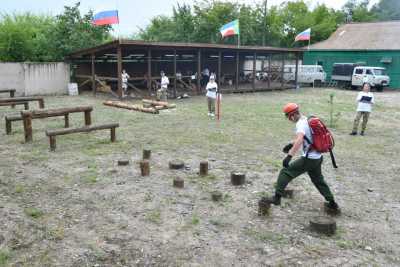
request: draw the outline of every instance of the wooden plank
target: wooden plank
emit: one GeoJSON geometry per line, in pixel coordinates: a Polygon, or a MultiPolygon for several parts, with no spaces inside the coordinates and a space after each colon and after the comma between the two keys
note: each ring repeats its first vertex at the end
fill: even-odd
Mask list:
{"type": "Polygon", "coordinates": [[[16,103],[34,101],[38,101],[39,105],[40,108],[44,108],[44,99],[41,97],[13,97],[11,98],[0,98],[0,105],[4,103],[11,103],[12,105],[16,105],[16,103]]]}
{"type": "Polygon", "coordinates": [[[0,89],[0,93],[13,93],[11,92],[15,93],[17,91],[14,89],[0,89]]]}
{"type": "Polygon", "coordinates": [[[43,118],[61,116],[71,113],[88,112],[93,110],[93,106],[80,106],[78,107],[63,108],[55,109],[37,110],[21,111],[21,115],[22,117],[31,115],[32,119],[43,118]]]}
{"type": "Polygon", "coordinates": [[[64,135],[74,133],[89,132],[99,130],[117,128],[115,127],[119,127],[119,123],[108,123],[110,124],[106,124],[98,125],[88,126],[77,128],[60,129],[50,130],[46,130],[46,134],[47,136],[51,136],[64,135]]]}

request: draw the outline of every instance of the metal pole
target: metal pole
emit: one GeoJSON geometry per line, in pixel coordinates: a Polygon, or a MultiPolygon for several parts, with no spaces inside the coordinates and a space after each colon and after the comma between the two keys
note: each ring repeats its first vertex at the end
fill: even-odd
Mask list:
{"type": "Polygon", "coordinates": [[[218,90],[222,91],[221,90],[221,87],[220,89],[221,83],[221,60],[222,54],[220,50],[218,53],[218,75],[217,73],[218,77],[218,90]]]}
{"type": "Polygon", "coordinates": [[[282,53],[282,62],[281,77],[281,88],[283,88],[284,84],[284,73],[285,59],[285,55],[286,54],[282,53]]]}
{"type": "Polygon", "coordinates": [[[122,55],[121,47],[122,46],[118,45],[117,50],[117,70],[118,84],[118,88],[117,93],[120,98],[121,98],[123,93],[122,90],[122,55]]]}
{"type": "Polygon", "coordinates": [[[240,61],[239,55],[239,51],[237,51],[236,54],[236,75],[235,90],[238,90],[239,78],[239,59],[240,61]]]}
{"type": "Polygon", "coordinates": [[[200,81],[201,77],[201,51],[202,50],[198,49],[198,53],[197,58],[198,56],[197,63],[197,78],[196,76],[197,80],[197,93],[200,93],[201,91],[201,85],[200,81]]]}
{"type": "Polygon", "coordinates": [[[147,74],[148,72],[147,80],[148,90],[149,96],[151,95],[152,83],[151,65],[151,50],[149,47],[147,50],[148,54],[147,63],[148,67],[147,74]]]}
{"type": "Polygon", "coordinates": [[[96,93],[96,88],[95,71],[95,55],[93,52],[91,55],[91,68],[92,84],[92,91],[95,96],[96,93]]]}
{"type": "Polygon", "coordinates": [[[174,76],[175,74],[174,83],[174,98],[178,97],[177,96],[177,76],[176,74],[177,70],[177,66],[176,55],[177,57],[176,49],[174,49],[174,63],[173,61],[174,67],[173,66],[174,70],[174,76]]]}

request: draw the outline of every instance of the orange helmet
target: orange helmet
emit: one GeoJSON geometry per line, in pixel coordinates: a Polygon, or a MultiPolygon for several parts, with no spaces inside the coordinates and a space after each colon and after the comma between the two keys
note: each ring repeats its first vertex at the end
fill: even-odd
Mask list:
{"type": "Polygon", "coordinates": [[[299,106],[295,103],[289,103],[284,106],[283,111],[286,115],[288,115],[298,110],[299,108],[299,106]]]}

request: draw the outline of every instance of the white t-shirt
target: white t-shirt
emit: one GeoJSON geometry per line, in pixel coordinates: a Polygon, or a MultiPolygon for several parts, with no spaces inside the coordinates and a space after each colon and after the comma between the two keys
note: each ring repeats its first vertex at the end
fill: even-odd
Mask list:
{"type": "Polygon", "coordinates": [[[122,75],[122,81],[123,83],[127,83],[129,78],[131,77],[126,73],[122,73],[121,77],[122,75]]]}
{"type": "MultiPolygon", "coordinates": [[[[296,124],[296,134],[301,133],[302,133],[307,137],[310,142],[313,142],[311,131],[310,127],[309,126],[307,117],[303,116],[302,116],[296,124]]],[[[302,149],[302,156],[306,156],[307,151],[308,153],[308,158],[313,159],[317,159],[321,158],[321,153],[318,152],[314,150],[311,150],[308,152],[309,147],[310,145],[306,140],[306,138],[304,138],[302,149]]]]}
{"type": "Polygon", "coordinates": [[[207,91],[206,96],[211,98],[216,99],[216,92],[218,88],[218,84],[215,82],[208,82],[206,88],[207,91]]]}
{"type": "Polygon", "coordinates": [[[373,94],[374,93],[361,91],[362,92],[359,92],[356,101],[357,99],[358,104],[357,111],[366,112],[371,112],[372,110],[372,104],[374,104],[374,98],[373,94]]]}
{"type": "Polygon", "coordinates": [[[166,89],[167,89],[169,84],[169,80],[167,76],[163,76],[161,79],[161,88],[166,89]]]}

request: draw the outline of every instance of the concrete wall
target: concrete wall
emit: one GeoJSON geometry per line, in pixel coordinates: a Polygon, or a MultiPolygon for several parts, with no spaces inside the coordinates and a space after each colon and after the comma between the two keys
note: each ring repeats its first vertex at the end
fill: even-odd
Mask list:
{"type": "Polygon", "coordinates": [[[70,68],[69,64],[63,63],[0,63],[0,89],[17,89],[17,95],[22,95],[26,96],[37,95],[66,94],[68,84],[70,81],[70,68]]]}

